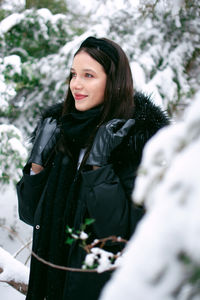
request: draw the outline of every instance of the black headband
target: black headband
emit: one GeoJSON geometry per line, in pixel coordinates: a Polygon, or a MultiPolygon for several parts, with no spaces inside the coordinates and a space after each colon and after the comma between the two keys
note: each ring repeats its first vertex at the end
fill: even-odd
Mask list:
{"type": "Polygon", "coordinates": [[[89,48],[95,48],[102,51],[108,56],[110,57],[110,58],[115,64],[117,66],[119,58],[118,52],[114,46],[106,41],[102,39],[98,39],[94,37],[89,37],[85,40],[84,40],[80,46],[80,48],[86,47],[89,48]]]}

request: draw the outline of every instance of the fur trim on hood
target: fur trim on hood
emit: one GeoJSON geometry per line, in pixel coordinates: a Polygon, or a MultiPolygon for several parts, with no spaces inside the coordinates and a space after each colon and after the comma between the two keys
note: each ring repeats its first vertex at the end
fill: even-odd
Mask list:
{"type": "Polygon", "coordinates": [[[136,92],[134,96],[135,106],[135,110],[133,116],[135,120],[135,125],[130,132],[132,138],[131,142],[133,147],[135,151],[140,153],[145,144],[158,130],[167,125],[169,125],[169,119],[166,112],[165,112],[158,106],[153,103],[150,96],[144,94],[140,92],[136,92]]]}

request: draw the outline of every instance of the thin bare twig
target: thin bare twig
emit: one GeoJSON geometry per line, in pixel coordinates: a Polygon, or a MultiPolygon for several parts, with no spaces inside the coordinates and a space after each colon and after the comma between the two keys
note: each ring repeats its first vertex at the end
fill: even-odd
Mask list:
{"type": "MultiPolygon", "coordinates": [[[[66,271],[77,272],[83,272],[96,273],[98,272],[97,269],[87,269],[77,268],[67,267],[59,265],[57,265],[46,260],[40,257],[34,252],[32,250],[32,255],[38,260],[43,263],[51,267],[62,270],[66,271]]],[[[84,248],[87,253],[90,253],[92,248],[99,244],[101,245],[101,249],[103,244],[104,246],[106,242],[109,241],[121,243],[127,243],[127,240],[123,239],[124,238],[114,236],[110,236],[110,237],[100,239],[95,241],[91,244],[89,245],[85,245],[84,248]]],[[[114,266],[110,268],[104,271],[111,271],[116,269],[116,267],[114,266]]],[[[119,255],[115,255],[115,258],[119,257],[119,255]]]]}
{"type": "Polygon", "coordinates": [[[121,243],[127,243],[127,240],[123,239],[124,238],[113,236],[109,236],[111,237],[107,237],[105,238],[99,239],[90,244],[85,246],[84,249],[87,251],[85,252],[90,252],[91,248],[95,247],[96,245],[100,244],[100,248],[103,248],[106,242],[109,241],[121,243]]]}
{"type": "Polygon", "coordinates": [[[31,254],[29,255],[28,256],[24,264],[26,265],[24,266],[26,266],[31,256],[31,254]]]}
{"type": "Polygon", "coordinates": [[[1,228],[5,229],[18,239],[19,242],[24,245],[25,243],[24,242],[18,234],[17,232],[16,232],[12,229],[4,225],[0,225],[1,228]]]}
{"type": "Polygon", "coordinates": [[[25,249],[25,248],[29,248],[27,247],[32,243],[32,239],[30,240],[17,251],[13,256],[15,259],[19,254],[19,253],[25,249]]]}

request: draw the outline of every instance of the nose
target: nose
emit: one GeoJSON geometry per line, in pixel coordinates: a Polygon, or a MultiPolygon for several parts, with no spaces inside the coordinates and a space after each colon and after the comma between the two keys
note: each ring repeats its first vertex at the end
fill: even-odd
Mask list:
{"type": "Polygon", "coordinates": [[[76,90],[81,90],[83,88],[83,84],[81,78],[77,76],[78,77],[76,77],[72,79],[70,85],[71,89],[76,90]]]}

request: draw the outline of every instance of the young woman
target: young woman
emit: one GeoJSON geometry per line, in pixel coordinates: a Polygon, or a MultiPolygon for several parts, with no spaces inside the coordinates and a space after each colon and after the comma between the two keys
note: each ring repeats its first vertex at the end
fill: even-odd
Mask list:
{"type": "MultiPolygon", "coordinates": [[[[81,268],[86,252],[80,247],[79,242],[75,242],[71,245],[66,245],[66,225],[78,229],[87,217],[96,221],[88,227],[90,234],[88,242],[113,235],[119,236],[128,239],[135,229],[143,214],[142,210],[133,206],[131,195],[138,166],[141,160],[143,147],[149,138],[168,123],[168,119],[162,111],[152,103],[148,96],[134,92],[131,72],[127,57],[119,45],[105,38],[99,39],[90,36],[81,45],[75,54],[69,79],[69,88],[65,101],[47,109],[43,114],[32,137],[33,147],[28,161],[23,171],[23,177],[17,185],[20,219],[34,227],[33,250],[40,257],[55,264],[77,268],[81,268]]],[[[57,270],[42,263],[32,256],[31,263],[28,294],[26,299],[37,300],[43,299],[54,300],[64,299],[77,300],[83,299],[92,300],[98,299],[101,289],[110,276],[112,272],[96,273],[81,273],[57,270]]],[[[120,244],[106,244],[106,249],[115,253],[122,249],[120,244]]]]}

